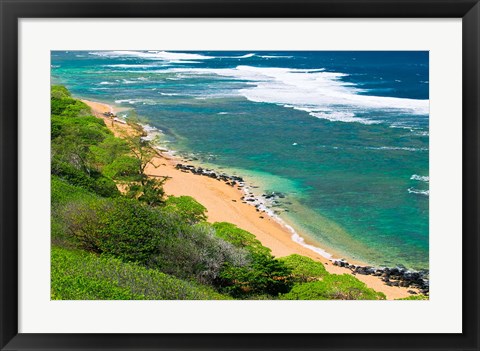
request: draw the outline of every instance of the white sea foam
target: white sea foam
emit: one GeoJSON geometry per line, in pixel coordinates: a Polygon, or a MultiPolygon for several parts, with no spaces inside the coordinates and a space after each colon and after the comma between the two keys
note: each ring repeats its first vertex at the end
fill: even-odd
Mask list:
{"type": "Polygon", "coordinates": [[[186,61],[211,59],[215,57],[191,53],[172,52],[164,51],[129,51],[99,51],[89,52],[89,54],[98,56],[115,58],[122,57],[137,57],[150,60],[155,60],[171,62],[175,62],[186,61]]]}
{"type": "Polygon", "coordinates": [[[160,95],[165,96],[178,96],[181,94],[174,93],[170,93],[160,92],[160,95]]]}
{"type": "Polygon", "coordinates": [[[409,178],[412,180],[422,181],[425,182],[429,182],[429,176],[422,176],[415,174],[414,174],[409,178]]]}
{"type": "Polygon", "coordinates": [[[429,196],[429,190],[421,190],[413,188],[409,188],[406,190],[410,193],[422,195],[429,196]]]}
{"type": "Polygon", "coordinates": [[[160,135],[164,133],[159,129],[155,127],[151,126],[147,124],[140,124],[147,135],[141,138],[144,140],[148,141],[152,141],[156,139],[160,135]]]}
{"type": "Polygon", "coordinates": [[[421,128],[417,128],[409,126],[403,125],[405,124],[394,123],[389,127],[393,128],[397,128],[409,130],[411,132],[415,135],[420,136],[429,136],[429,131],[427,130],[422,130],[421,128]]]}
{"type": "Polygon", "coordinates": [[[173,60],[169,61],[170,63],[185,64],[196,64],[201,63],[200,61],[186,60],[173,60]]]}
{"type": "Polygon", "coordinates": [[[291,237],[292,241],[293,241],[310,250],[315,252],[325,258],[330,259],[332,258],[332,255],[324,250],[320,248],[306,243],[303,237],[302,237],[297,233],[295,231],[291,226],[287,225],[285,225],[285,229],[286,228],[292,233],[291,237]]]}
{"type": "Polygon", "coordinates": [[[395,150],[410,151],[414,152],[419,151],[428,151],[428,148],[422,148],[404,147],[397,147],[383,146],[381,147],[365,147],[366,149],[377,150],[395,150]]]}
{"type": "Polygon", "coordinates": [[[103,85],[111,85],[115,84],[115,83],[104,81],[103,81],[98,84],[103,85]]]}
{"type": "Polygon", "coordinates": [[[115,100],[115,103],[120,104],[125,103],[132,104],[136,104],[141,103],[146,104],[147,102],[147,100],[135,99],[118,99],[120,100],[115,100]]]}
{"type": "Polygon", "coordinates": [[[268,59],[273,58],[292,58],[293,56],[276,55],[259,55],[259,57],[268,59]]]}
{"type": "Polygon", "coordinates": [[[326,119],[333,122],[355,122],[368,125],[371,124],[377,124],[382,122],[380,121],[365,118],[355,117],[355,114],[353,112],[341,111],[335,111],[331,110],[329,111],[319,112],[309,111],[309,109],[301,108],[296,108],[294,109],[306,111],[312,116],[323,119],[326,119]]]}
{"type": "Polygon", "coordinates": [[[238,93],[251,101],[272,103],[305,111],[315,117],[327,119],[332,121],[351,122],[370,124],[382,122],[365,117],[358,117],[358,113],[364,114],[373,110],[388,111],[394,111],[398,113],[410,113],[422,115],[429,115],[429,100],[424,100],[366,95],[367,91],[361,89],[353,84],[342,80],[347,74],[335,72],[327,72],[323,69],[297,69],[266,67],[238,66],[234,68],[213,69],[207,68],[172,68],[167,71],[178,73],[184,78],[201,75],[205,76],[214,75],[225,76],[244,81],[251,86],[238,90],[238,93]]]}
{"type": "Polygon", "coordinates": [[[236,58],[240,58],[238,59],[245,58],[249,58],[255,56],[255,54],[253,53],[248,53],[250,54],[241,55],[243,56],[235,57],[236,58]]]}
{"type": "Polygon", "coordinates": [[[238,59],[249,58],[257,55],[254,53],[249,53],[244,55],[238,56],[219,56],[215,58],[229,58],[238,59]]]}
{"type": "Polygon", "coordinates": [[[141,64],[112,64],[110,65],[104,65],[104,67],[117,68],[148,68],[163,67],[163,65],[158,65],[160,66],[155,65],[141,64]]]}

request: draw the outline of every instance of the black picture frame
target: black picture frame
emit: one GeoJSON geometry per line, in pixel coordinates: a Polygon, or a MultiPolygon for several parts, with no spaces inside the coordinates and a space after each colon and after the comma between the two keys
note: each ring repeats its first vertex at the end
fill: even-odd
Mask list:
{"type": "Polygon", "coordinates": [[[479,266],[478,176],[479,168],[479,123],[480,7],[477,0],[243,0],[115,0],[111,1],[73,0],[0,0],[1,24],[1,40],[0,151],[1,155],[0,172],[1,215],[0,250],[0,346],[1,350],[179,350],[187,349],[208,350],[242,350],[246,349],[275,350],[478,350],[480,333],[478,296],[479,266]],[[458,334],[171,334],[22,334],[18,332],[18,200],[18,19],[23,18],[109,18],[114,17],[157,18],[178,17],[237,17],[258,18],[262,17],[385,18],[462,18],[463,92],[462,140],[463,204],[463,260],[462,264],[463,286],[463,332],[458,334]]]}

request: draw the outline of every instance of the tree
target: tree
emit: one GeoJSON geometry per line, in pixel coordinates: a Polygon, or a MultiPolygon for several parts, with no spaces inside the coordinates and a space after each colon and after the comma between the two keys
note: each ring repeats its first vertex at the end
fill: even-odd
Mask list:
{"type": "Polygon", "coordinates": [[[128,186],[127,197],[136,198],[140,201],[144,202],[151,206],[156,206],[160,205],[164,203],[164,194],[163,185],[167,179],[166,177],[161,179],[149,178],[145,179],[142,184],[131,184],[128,186]]]}
{"type": "Polygon", "coordinates": [[[130,154],[136,161],[138,183],[131,183],[128,187],[127,196],[133,198],[143,201],[153,206],[162,204],[164,201],[164,193],[163,186],[168,177],[164,176],[150,177],[145,174],[146,167],[150,164],[156,168],[159,167],[153,161],[158,154],[150,140],[146,139],[146,135],[141,126],[137,123],[130,121],[129,123],[133,130],[128,131],[124,130],[120,132],[130,154]]]}

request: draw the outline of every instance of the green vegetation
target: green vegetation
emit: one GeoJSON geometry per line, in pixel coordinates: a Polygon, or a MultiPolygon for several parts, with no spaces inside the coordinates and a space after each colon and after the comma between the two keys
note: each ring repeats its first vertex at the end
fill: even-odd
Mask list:
{"type": "Polygon", "coordinates": [[[293,300],[372,300],[385,299],[385,295],[367,287],[365,284],[354,277],[350,275],[344,274],[340,275],[328,274],[321,278],[321,280],[304,283],[296,285],[287,293],[280,296],[280,299],[293,300]]]}
{"type": "Polygon", "coordinates": [[[253,254],[266,255],[270,254],[270,249],[264,246],[258,241],[254,235],[248,232],[237,227],[233,224],[225,222],[218,222],[213,224],[213,226],[216,231],[217,236],[229,242],[238,247],[245,248],[253,254]]]}
{"type": "Polygon", "coordinates": [[[91,116],[89,107],[82,102],[73,99],[64,87],[52,86],[51,105],[52,112],[51,121],[51,133],[52,147],[51,170],[52,174],[66,180],[71,184],[77,185],[102,196],[114,197],[120,195],[112,178],[103,175],[98,163],[94,162],[94,153],[89,149],[102,143],[106,140],[114,138],[101,119],[91,116]]]}
{"type": "Polygon", "coordinates": [[[167,299],[183,300],[202,299],[227,299],[230,297],[217,293],[214,289],[191,282],[183,281],[152,269],[148,269],[136,264],[126,263],[112,257],[100,256],[80,251],[74,251],[52,247],[52,266],[51,281],[52,299],[63,300],[104,300],[117,299],[121,300],[154,299],[162,300],[167,299]]]}
{"type": "Polygon", "coordinates": [[[429,300],[429,297],[425,295],[413,295],[403,298],[395,299],[398,300],[429,300]]]}
{"type": "Polygon", "coordinates": [[[254,235],[237,227],[230,223],[221,222],[213,225],[218,236],[238,248],[248,251],[251,265],[241,266],[226,265],[224,270],[220,274],[217,283],[220,287],[220,291],[226,292],[238,298],[243,298],[266,295],[276,296],[280,293],[288,292],[292,286],[291,271],[283,262],[276,259],[272,256],[269,249],[265,247],[256,239],[254,235]]]}
{"type": "Polygon", "coordinates": [[[51,86],[51,109],[52,119],[54,116],[77,117],[86,115],[90,112],[90,108],[87,105],[80,101],[72,98],[70,93],[65,87],[61,86],[51,86]]]}
{"type": "Polygon", "coordinates": [[[292,270],[292,276],[295,283],[294,287],[286,294],[281,295],[279,299],[298,300],[335,300],[339,299],[346,300],[372,300],[385,299],[385,295],[367,287],[364,283],[352,276],[347,274],[339,275],[328,273],[322,263],[300,255],[295,254],[280,259],[288,267],[292,270]]]}
{"type": "Polygon", "coordinates": [[[182,196],[176,197],[171,195],[166,201],[165,209],[175,212],[179,213],[182,217],[182,219],[191,224],[193,224],[206,221],[207,218],[206,213],[207,209],[193,198],[189,196],[182,196]]]}
{"type": "Polygon", "coordinates": [[[167,177],[149,178],[144,172],[156,153],[138,125],[131,125],[136,132],[116,138],[102,120],[93,116],[87,105],[73,98],[65,87],[53,86],[51,93],[51,196],[52,260],[51,295],[53,299],[227,299],[382,299],[383,295],[368,288],[354,277],[328,274],[322,264],[298,255],[277,259],[252,234],[229,223],[207,223],[206,207],[189,196],[165,196],[163,186],[167,177]]]}
{"type": "Polygon", "coordinates": [[[292,270],[292,276],[295,282],[302,283],[320,279],[330,274],[326,270],[323,264],[315,261],[307,257],[296,254],[294,254],[280,259],[286,266],[292,270]]]}

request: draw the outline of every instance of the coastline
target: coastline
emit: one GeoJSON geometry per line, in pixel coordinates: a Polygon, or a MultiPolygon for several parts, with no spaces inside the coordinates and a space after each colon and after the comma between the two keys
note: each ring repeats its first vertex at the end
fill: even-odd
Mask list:
{"type": "MultiPolygon", "coordinates": [[[[286,223],[282,224],[267,214],[259,211],[253,206],[243,201],[245,194],[238,188],[227,184],[214,178],[201,176],[177,167],[177,164],[182,163],[181,159],[166,152],[159,151],[157,156],[152,159],[153,165],[149,164],[146,169],[146,174],[152,176],[165,176],[169,177],[164,186],[165,194],[178,196],[185,195],[192,196],[207,208],[208,222],[230,222],[245,230],[251,232],[265,246],[271,249],[273,256],[280,257],[296,254],[308,257],[323,263],[329,273],[338,274],[354,274],[351,269],[333,263],[328,255],[323,255],[308,248],[292,239],[292,232],[286,223]]],[[[106,112],[117,113],[119,110],[108,104],[81,99],[92,109],[95,116],[102,118],[107,126],[116,136],[121,137],[122,133],[133,132],[132,128],[120,120],[107,117],[102,114],[106,112]]],[[[357,278],[376,291],[383,292],[389,300],[411,296],[410,290],[418,292],[419,289],[386,285],[378,276],[371,275],[355,274],[357,278]]],[[[307,240],[300,236],[308,246],[318,247],[307,240]]],[[[334,254],[334,250],[319,248],[319,250],[334,254]]],[[[365,265],[365,263],[352,261],[350,263],[365,265]]]]}

